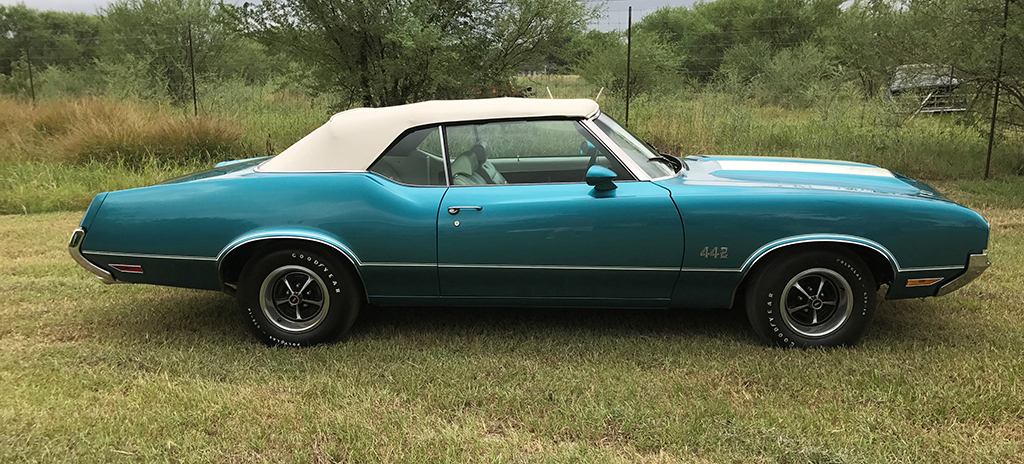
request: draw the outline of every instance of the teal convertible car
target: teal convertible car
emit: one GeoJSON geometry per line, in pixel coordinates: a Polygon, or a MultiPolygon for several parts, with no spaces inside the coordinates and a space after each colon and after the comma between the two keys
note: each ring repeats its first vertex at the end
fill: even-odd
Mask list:
{"type": "Polygon", "coordinates": [[[309,345],[339,340],[365,305],[715,308],[744,307],[755,332],[768,344],[802,347],[849,345],[861,340],[872,320],[879,288],[887,284],[886,299],[940,296],[964,286],[990,265],[985,251],[990,227],[980,215],[943,197],[928,185],[878,167],[850,162],[758,157],[674,157],[658,153],[601,112],[594,100],[505,99],[433,101],[386,108],[360,108],[341,113],[275,157],[219,163],[214,169],[148,187],[97,194],[68,245],[75,260],[105,283],[141,283],[223,291],[236,295],[243,321],[258,339],[272,345],[309,345]]]}

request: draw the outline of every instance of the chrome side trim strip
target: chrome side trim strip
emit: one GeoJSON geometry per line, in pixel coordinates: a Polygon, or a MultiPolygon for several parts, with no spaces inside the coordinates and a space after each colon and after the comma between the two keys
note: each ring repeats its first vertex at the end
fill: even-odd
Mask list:
{"type": "Polygon", "coordinates": [[[519,269],[550,270],[586,270],[609,271],[665,271],[678,272],[680,268],[674,267],[644,267],[622,266],[579,266],[557,265],[502,265],[480,264],[464,264],[442,263],[437,266],[443,268],[491,269],[519,269]]]}
{"type": "Polygon", "coordinates": [[[936,296],[942,296],[950,293],[968,284],[982,274],[991,264],[985,252],[980,254],[971,254],[968,259],[967,270],[962,274],[944,285],[936,292],[936,296]]]}
{"type": "MultiPolygon", "coordinates": [[[[884,247],[876,242],[856,236],[815,234],[796,236],[779,239],[764,245],[750,254],[738,271],[742,273],[740,279],[741,283],[752,268],[762,257],[779,248],[791,245],[822,242],[827,243],[843,243],[863,246],[883,255],[890,264],[895,274],[900,272],[900,268],[895,256],[884,247]]],[[[736,294],[741,286],[737,285],[730,301],[730,306],[734,305],[736,298],[736,294]]]]}
{"type": "Polygon", "coordinates": [[[150,258],[155,259],[195,260],[198,261],[217,261],[216,257],[189,256],[183,255],[165,255],[153,254],[131,253],[114,252],[104,251],[85,251],[84,254],[89,255],[96,255],[118,257],[150,258]]]}
{"type": "Polygon", "coordinates": [[[247,238],[240,239],[230,243],[219,253],[215,259],[219,263],[223,262],[224,257],[233,250],[243,245],[257,241],[275,239],[293,239],[310,241],[331,247],[343,253],[350,262],[358,267],[362,265],[360,259],[353,252],[343,245],[332,243],[323,239],[303,235],[283,234],[269,234],[267,235],[259,235],[247,238]]]}
{"type": "Polygon", "coordinates": [[[871,240],[855,236],[839,235],[812,234],[783,238],[769,243],[754,251],[747,259],[744,263],[741,268],[744,272],[750,269],[762,257],[776,249],[792,245],[821,242],[846,243],[866,246],[884,255],[893,267],[895,272],[902,272],[898,262],[894,255],[890,251],[880,244],[871,240]]]}
{"type": "Polygon", "coordinates": [[[245,244],[263,240],[280,239],[288,239],[309,241],[321,244],[336,250],[350,262],[355,269],[359,282],[362,286],[364,291],[364,295],[368,295],[365,279],[363,277],[360,270],[362,263],[357,256],[346,247],[342,245],[332,243],[326,240],[306,236],[281,234],[279,235],[269,234],[267,235],[261,235],[248,238],[239,239],[228,244],[216,257],[218,274],[222,279],[221,270],[223,260],[230,252],[245,244]]]}
{"type": "Polygon", "coordinates": [[[79,227],[74,230],[68,244],[69,253],[78,264],[90,272],[94,274],[105,284],[109,284],[120,283],[107,271],[99,267],[85,258],[82,254],[80,248],[85,236],[86,232],[84,228],[79,227]]]}
{"type": "Polygon", "coordinates": [[[681,272],[734,272],[732,273],[738,272],[742,272],[742,269],[736,269],[714,268],[684,268],[686,267],[680,269],[681,272]]]}
{"type": "Polygon", "coordinates": [[[365,267],[423,267],[434,268],[438,265],[434,263],[413,263],[391,262],[364,262],[360,264],[365,267]]]}
{"type": "Polygon", "coordinates": [[[923,267],[905,268],[901,268],[899,272],[914,272],[935,271],[958,270],[963,270],[965,266],[938,266],[934,267],[923,267]]]}
{"type": "Polygon", "coordinates": [[[897,273],[927,271],[961,270],[965,266],[959,265],[921,267],[904,268],[899,265],[898,261],[890,251],[879,243],[860,237],[844,235],[835,235],[814,234],[808,235],[789,237],[770,242],[753,252],[742,265],[741,270],[745,271],[749,269],[763,256],[776,249],[790,245],[823,242],[844,243],[865,246],[872,249],[886,257],[897,273]]]}

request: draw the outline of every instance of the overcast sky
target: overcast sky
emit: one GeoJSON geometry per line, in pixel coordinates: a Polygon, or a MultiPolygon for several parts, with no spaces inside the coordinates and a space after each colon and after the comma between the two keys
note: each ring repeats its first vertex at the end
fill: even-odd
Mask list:
{"type": "MultiPolygon", "coordinates": [[[[674,6],[691,5],[697,0],[606,0],[605,17],[594,23],[594,27],[601,30],[625,29],[628,21],[627,11],[629,6],[633,6],[633,21],[636,22],[646,14],[668,5],[674,6]]],[[[96,13],[98,9],[108,4],[110,0],[0,0],[0,4],[10,5],[22,3],[31,8],[41,10],[50,10],[71,11],[89,13],[96,13]]],[[[242,3],[246,0],[226,0],[230,3],[242,3]]],[[[591,0],[584,0],[590,3],[599,3],[599,1],[591,0]]]]}

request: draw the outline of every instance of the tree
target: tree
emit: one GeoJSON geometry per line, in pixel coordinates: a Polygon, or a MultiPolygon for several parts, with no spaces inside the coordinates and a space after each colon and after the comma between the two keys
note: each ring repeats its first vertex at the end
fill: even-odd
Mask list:
{"type": "MultiPolygon", "coordinates": [[[[573,50],[574,62],[571,69],[592,84],[603,87],[607,92],[624,95],[626,86],[627,48],[624,35],[619,32],[590,31],[571,43],[570,50],[573,50]]],[[[680,58],[668,47],[651,34],[638,33],[633,35],[630,80],[631,93],[638,94],[657,91],[661,89],[678,87],[682,79],[678,72],[680,65],[680,58]]]]}
{"type": "Polygon", "coordinates": [[[41,70],[48,66],[72,67],[89,65],[96,57],[99,32],[99,22],[97,17],[84,14],[34,10],[21,5],[6,6],[0,4],[0,73],[11,76],[15,61],[23,61],[27,64],[27,57],[31,57],[32,66],[37,70],[41,70]]]}
{"type": "Polygon", "coordinates": [[[490,87],[507,86],[510,78],[516,71],[546,58],[554,48],[582,30],[593,13],[575,0],[264,0],[260,5],[245,4],[236,12],[246,33],[272,49],[287,50],[306,62],[321,91],[341,91],[351,103],[358,102],[365,106],[388,106],[431,98],[454,98],[473,95],[490,87]]]}
{"type": "Polygon", "coordinates": [[[798,47],[812,39],[818,30],[834,21],[839,12],[838,8],[842,0],[718,0],[713,2],[699,3],[691,7],[663,8],[645,17],[637,26],[638,33],[655,35],[682,60],[682,72],[694,79],[707,82],[716,76],[729,50],[739,46],[733,57],[760,51],[765,47],[774,52],[785,49],[798,47]]]}
{"type": "Polygon", "coordinates": [[[173,101],[184,102],[191,97],[190,52],[194,55],[195,74],[205,77],[222,78],[240,77],[252,81],[265,77],[267,69],[276,69],[275,60],[269,60],[259,46],[240,36],[231,16],[222,4],[207,0],[117,0],[103,10],[101,64],[112,78],[111,84],[129,86],[125,93],[140,93],[156,97],[169,96],[173,101]]]}

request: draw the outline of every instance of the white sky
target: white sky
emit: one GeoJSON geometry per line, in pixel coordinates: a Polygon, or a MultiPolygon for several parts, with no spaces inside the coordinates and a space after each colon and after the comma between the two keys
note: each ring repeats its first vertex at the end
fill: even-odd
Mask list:
{"type": "MultiPolygon", "coordinates": [[[[697,0],[605,0],[605,17],[592,24],[594,28],[606,31],[614,29],[620,29],[625,30],[628,17],[627,11],[629,6],[633,6],[633,21],[636,22],[646,14],[668,5],[674,6],[691,5],[697,0]]],[[[110,3],[109,0],[0,0],[0,4],[9,5],[22,3],[31,8],[39,10],[54,10],[93,13],[110,3]]],[[[243,3],[245,0],[226,0],[230,3],[243,3]]],[[[583,0],[589,3],[600,3],[601,0],[583,0]]]]}

